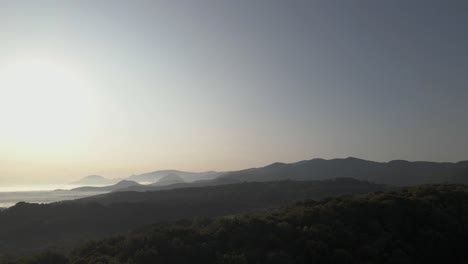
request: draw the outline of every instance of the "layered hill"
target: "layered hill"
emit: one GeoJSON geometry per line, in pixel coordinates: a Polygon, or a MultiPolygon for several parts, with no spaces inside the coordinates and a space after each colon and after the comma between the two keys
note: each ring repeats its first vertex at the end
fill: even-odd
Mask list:
{"type": "Polygon", "coordinates": [[[109,191],[107,192],[114,191],[124,189],[135,186],[142,186],[138,183],[133,181],[125,180],[123,180],[113,185],[100,187],[87,186],[75,188],[70,190],[70,191],[89,192],[96,192],[94,191],[104,192],[109,191]]]}
{"type": "Polygon", "coordinates": [[[248,211],[276,208],[299,200],[312,198],[317,199],[332,196],[347,194],[362,194],[386,189],[383,186],[351,179],[338,179],[326,181],[311,181],[305,182],[293,181],[229,184],[216,186],[193,188],[183,188],[164,191],[142,192],[117,192],[70,201],[59,202],[50,204],[36,204],[20,203],[0,213],[0,253],[30,251],[52,246],[68,246],[84,240],[128,231],[137,227],[155,222],[168,221],[196,217],[208,217],[237,214],[248,211]]]}
{"type": "Polygon", "coordinates": [[[406,186],[436,183],[468,183],[468,161],[453,163],[445,162],[441,163],[437,162],[395,160],[388,162],[376,162],[349,157],[351,158],[325,160],[319,159],[306,160],[294,163],[283,163],[277,162],[264,167],[227,172],[206,172],[200,173],[171,170],[162,170],[128,177],[127,180],[140,183],[140,185],[122,186],[122,188],[115,188],[111,191],[151,191],[178,188],[211,186],[244,182],[273,181],[285,180],[308,181],[332,179],[338,177],[353,178],[383,184],[398,186],[406,186]]]}
{"type": "Polygon", "coordinates": [[[190,172],[174,170],[161,170],[137,175],[133,175],[127,178],[127,180],[137,181],[136,182],[149,184],[157,182],[163,178],[170,175],[175,175],[181,178],[185,182],[191,182],[201,180],[210,180],[215,178],[222,174],[221,172],[215,172],[211,171],[207,172],[190,172]]]}
{"type": "Polygon", "coordinates": [[[315,159],[302,161],[294,163],[274,163],[264,167],[227,172],[220,175],[216,178],[211,180],[202,180],[191,182],[167,184],[154,184],[150,185],[132,186],[118,191],[149,191],[180,188],[212,186],[245,182],[256,182],[290,180],[301,181],[311,181],[331,179],[339,177],[353,178],[377,183],[398,186],[407,186],[436,183],[461,183],[468,184],[468,161],[453,163],[421,162],[413,162],[401,160],[396,160],[388,162],[377,162],[359,159],[350,157],[351,158],[326,160],[324,159],[315,159]]]}

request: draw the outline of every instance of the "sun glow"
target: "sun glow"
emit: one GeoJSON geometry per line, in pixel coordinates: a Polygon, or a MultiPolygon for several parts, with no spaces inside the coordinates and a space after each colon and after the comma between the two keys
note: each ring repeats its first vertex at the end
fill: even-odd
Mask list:
{"type": "Polygon", "coordinates": [[[80,72],[67,65],[57,61],[42,59],[23,59],[0,65],[0,107],[1,129],[0,134],[16,147],[21,146],[31,148],[65,146],[71,142],[78,140],[83,136],[92,124],[96,111],[96,104],[92,86],[80,72]]]}

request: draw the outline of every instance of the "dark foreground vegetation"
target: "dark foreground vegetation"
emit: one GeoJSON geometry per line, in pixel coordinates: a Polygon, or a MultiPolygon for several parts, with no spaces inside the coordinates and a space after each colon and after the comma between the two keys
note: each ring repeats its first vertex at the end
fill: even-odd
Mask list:
{"type": "Polygon", "coordinates": [[[172,190],[145,192],[119,192],[76,200],[60,202],[49,204],[37,204],[21,203],[0,213],[0,254],[23,254],[51,247],[57,247],[66,248],[88,240],[129,232],[137,228],[154,223],[180,220],[198,217],[212,217],[223,216],[282,207],[303,199],[317,199],[346,194],[363,194],[385,189],[384,186],[356,180],[343,178],[326,181],[310,181],[306,182],[292,181],[266,182],[258,183],[254,182],[195,188],[184,188],[172,190]]]}
{"type": "Polygon", "coordinates": [[[279,210],[266,214],[247,214],[239,216],[214,219],[197,218],[191,221],[154,225],[126,236],[118,236],[102,240],[87,242],[66,253],[58,253],[46,252],[14,262],[2,262],[19,264],[48,263],[53,264],[72,263],[76,264],[101,263],[219,263],[227,264],[242,263],[468,263],[468,187],[461,185],[428,185],[395,191],[380,192],[362,196],[330,198],[320,201],[307,200],[285,209],[279,210]]]}

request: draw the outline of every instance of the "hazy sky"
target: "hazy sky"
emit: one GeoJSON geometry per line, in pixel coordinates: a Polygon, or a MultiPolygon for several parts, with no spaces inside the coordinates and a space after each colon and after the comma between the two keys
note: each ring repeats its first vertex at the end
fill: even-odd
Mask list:
{"type": "Polygon", "coordinates": [[[35,182],[68,181],[90,174],[118,177],[160,169],[205,170],[229,170],[264,165],[276,161],[290,162],[317,157],[328,158],[353,156],[380,161],[395,159],[453,161],[468,160],[468,1],[391,0],[255,1],[36,1],[2,0],[0,8],[0,184],[35,182]]]}

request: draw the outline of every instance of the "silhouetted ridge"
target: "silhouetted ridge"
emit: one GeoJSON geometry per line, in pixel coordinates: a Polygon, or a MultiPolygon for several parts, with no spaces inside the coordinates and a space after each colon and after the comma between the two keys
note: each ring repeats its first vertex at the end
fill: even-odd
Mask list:
{"type": "Polygon", "coordinates": [[[134,186],[139,186],[141,185],[136,182],[127,180],[123,180],[113,185],[101,187],[96,187],[88,186],[71,189],[71,191],[85,191],[89,192],[90,191],[101,191],[105,192],[106,191],[116,191],[122,189],[123,189],[134,186]]]}
{"type": "Polygon", "coordinates": [[[341,159],[333,159],[329,160],[319,159],[315,159],[288,164],[282,163],[274,163],[261,168],[255,168],[237,171],[229,172],[220,176],[220,178],[228,178],[233,180],[246,181],[267,181],[291,179],[292,180],[321,180],[342,177],[348,177],[384,184],[396,185],[400,186],[433,183],[442,183],[446,182],[463,183],[468,183],[468,162],[448,163],[424,162],[419,161],[413,162],[402,160],[395,160],[387,163],[383,162],[377,162],[360,159],[352,157],[341,159]]]}
{"type": "Polygon", "coordinates": [[[274,162],[276,163],[273,163],[264,167],[265,168],[278,168],[283,167],[287,164],[279,162],[274,162]]]}

